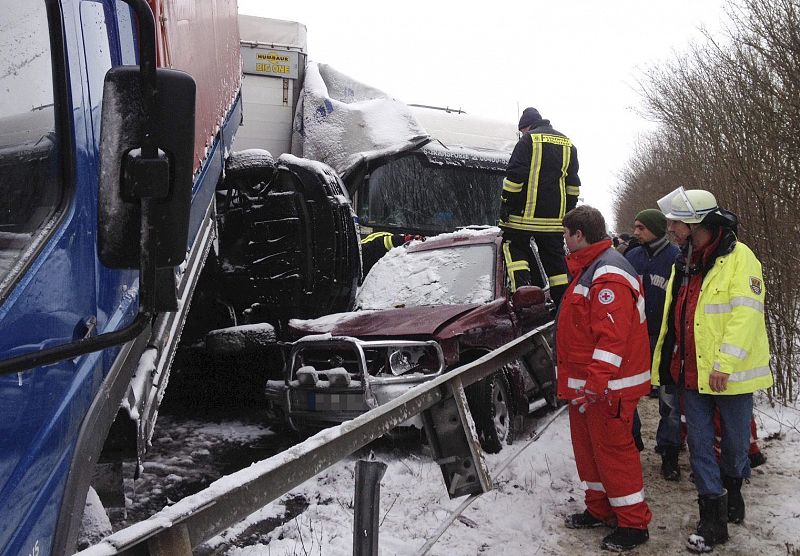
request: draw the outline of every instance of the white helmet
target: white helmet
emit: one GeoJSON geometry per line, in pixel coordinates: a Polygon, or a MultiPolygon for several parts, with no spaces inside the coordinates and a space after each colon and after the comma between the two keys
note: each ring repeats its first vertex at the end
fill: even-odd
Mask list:
{"type": "Polygon", "coordinates": [[[669,220],[681,221],[687,224],[697,224],[702,222],[706,216],[712,213],[720,213],[714,194],[704,190],[685,190],[682,186],[658,200],[659,208],[669,220]]]}

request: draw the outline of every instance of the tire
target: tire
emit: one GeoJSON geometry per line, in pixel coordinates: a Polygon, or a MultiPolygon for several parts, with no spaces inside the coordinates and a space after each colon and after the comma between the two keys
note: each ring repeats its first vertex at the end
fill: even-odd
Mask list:
{"type": "Polygon", "coordinates": [[[497,453],[501,451],[504,445],[512,443],[514,434],[514,409],[510,386],[505,374],[501,371],[487,378],[481,385],[481,397],[476,417],[478,429],[480,434],[482,447],[486,453],[497,453]]]}
{"type": "Polygon", "coordinates": [[[244,193],[253,194],[259,189],[259,185],[265,184],[271,181],[275,172],[275,162],[272,156],[268,151],[261,149],[249,149],[241,151],[232,152],[226,161],[225,173],[226,177],[225,181],[231,184],[244,193]]]}

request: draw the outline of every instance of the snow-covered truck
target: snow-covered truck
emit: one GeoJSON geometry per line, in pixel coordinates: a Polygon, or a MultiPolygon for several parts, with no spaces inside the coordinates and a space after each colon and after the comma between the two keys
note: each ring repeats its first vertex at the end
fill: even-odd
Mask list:
{"type": "Polygon", "coordinates": [[[507,164],[519,135],[514,123],[488,119],[453,109],[407,104],[376,88],[359,82],[328,65],[309,62],[295,120],[292,148],[294,153],[328,164],[340,174],[352,199],[363,236],[376,230],[431,235],[453,231],[460,227],[474,225],[496,225],[499,218],[502,182],[507,164]]]}
{"type": "Polygon", "coordinates": [[[24,1],[0,0],[0,235],[0,527],[0,554],[65,554],[74,552],[87,494],[96,476],[103,479],[123,460],[137,460],[146,447],[169,376],[169,369],[195,286],[215,236],[215,194],[241,115],[239,38],[236,2],[162,0],[24,1]]]}

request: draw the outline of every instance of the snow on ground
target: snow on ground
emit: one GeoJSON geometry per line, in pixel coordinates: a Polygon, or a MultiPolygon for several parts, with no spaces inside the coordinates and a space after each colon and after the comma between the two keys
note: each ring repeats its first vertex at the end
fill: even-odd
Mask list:
{"type": "MultiPolygon", "coordinates": [[[[583,509],[583,491],[577,477],[572,455],[567,415],[563,412],[535,443],[520,451],[544,419],[531,423],[514,445],[486,458],[490,469],[497,469],[515,453],[520,453],[503,472],[494,477],[496,489],[477,498],[441,537],[428,553],[439,555],[482,554],[603,554],[598,545],[608,530],[573,531],[563,527],[563,516],[583,509]]],[[[731,541],[715,550],[715,554],[800,555],[800,411],[795,408],[771,408],[762,401],[756,413],[767,463],[756,470],[743,491],[748,504],[745,525],[730,525],[731,541]]],[[[265,534],[235,541],[239,548],[228,549],[229,555],[352,555],[354,456],[328,469],[207,544],[215,553],[245,530],[250,534],[265,520],[276,523],[284,505],[302,498],[309,503],[306,509],[265,534]]],[[[402,449],[376,449],[376,457],[389,465],[381,483],[380,522],[380,553],[386,555],[415,554],[464,498],[449,500],[440,472],[424,449],[414,448],[402,449]]],[[[668,483],[659,476],[660,458],[651,450],[658,417],[657,400],[644,398],[640,405],[647,448],[642,454],[646,493],[655,518],[650,526],[651,540],[633,554],[685,554],[685,538],[694,531],[697,515],[696,492],[689,478],[688,455],[681,457],[683,477],[679,483],[668,483]]]]}

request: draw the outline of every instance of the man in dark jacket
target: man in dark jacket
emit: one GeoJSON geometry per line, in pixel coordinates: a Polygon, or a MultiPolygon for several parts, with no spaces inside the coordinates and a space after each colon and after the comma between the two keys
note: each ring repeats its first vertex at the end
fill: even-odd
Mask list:
{"type": "MultiPolygon", "coordinates": [[[[535,241],[550,287],[551,297],[557,305],[568,284],[567,271],[564,255],[562,219],[567,212],[576,206],[580,190],[577,151],[569,138],[552,128],[549,120],[543,119],[536,108],[529,107],[524,110],[517,129],[523,134],[511,154],[503,184],[500,226],[504,236],[504,254],[513,292],[520,286],[535,284],[531,268],[536,268],[535,275],[539,274],[531,247],[531,240],[535,241]]],[[[540,277],[539,284],[545,285],[545,277],[540,277]]]]}
{"type": "MultiPolygon", "coordinates": [[[[674,261],[679,253],[679,248],[668,241],[666,236],[667,220],[663,213],[656,209],[646,209],[636,215],[634,223],[634,236],[640,245],[626,252],[625,256],[642,278],[645,292],[645,310],[647,321],[651,355],[659,334],[666,294],[666,287],[674,261]]],[[[656,450],[662,457],[661,473],[666,480],[675,481],[680,480],[680,469],[678,465],[679,450],[682,445],[680,411],[674,385],[663,385],[658,389],[660,418],[656,436],[656,450]]],[[[635,426],[634,435],[641,437],[640,432],[635,426]]]]}

